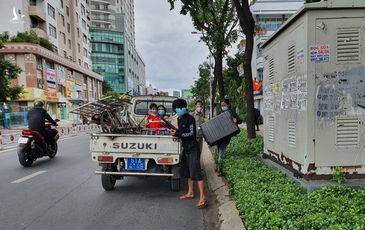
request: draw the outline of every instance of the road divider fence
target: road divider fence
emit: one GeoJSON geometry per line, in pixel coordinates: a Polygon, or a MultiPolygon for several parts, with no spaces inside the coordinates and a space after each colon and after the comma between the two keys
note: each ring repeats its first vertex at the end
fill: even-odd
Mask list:
{"type": "MultiPolygon", "coordinates": [[[[66,127],[57,127],[58,132],[61,138],[65,137],[76,136],[82,134],[89,134],[91,133],[100,131],[101,129],[100,125],[94,124],[90,124],[88,125],[77,125],[66,127]]],[[[1,130],[0,133],[0,150],[2,150],[13,145],[17,143],[19,138],[22,134],[22,130],[17,130],[19,131],[13,131],[5,133],[4,134],[1,130]]]]}

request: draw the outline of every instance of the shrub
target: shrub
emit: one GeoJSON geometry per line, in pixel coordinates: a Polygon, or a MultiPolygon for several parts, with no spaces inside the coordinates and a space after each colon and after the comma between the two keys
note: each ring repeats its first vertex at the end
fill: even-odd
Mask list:
{"type": "Polygon", "coordinates": [[[35,44],[38,44],[43,47],[49,50],[53,51],[52,43],[47,39],[39,37],[34,31],[30,30],[28,33],[28,31],[24,32],[20,32],[15,36],[11,37],[10,40],[12,42],[27,42],[35,44]]]}
{"type": "Polygon", "coordinates": [[[343,186],[329,186],[308,194],[301,188],[288,179],[286,175],[280,171],[275,171],[261,162],[257,157],[263,150],[263,140],[261,136],[253,140],[247,138],[244,129],[238,136],[233,138],[227,150],[226,156],[223,162],[223,170],[229,182],[231,191],[236,201],[236,205],[246,224],[249,229],[342,229],[365,229],[365,207],[363,204],[365,200],[365,187],[357,190],[343,186]]]}

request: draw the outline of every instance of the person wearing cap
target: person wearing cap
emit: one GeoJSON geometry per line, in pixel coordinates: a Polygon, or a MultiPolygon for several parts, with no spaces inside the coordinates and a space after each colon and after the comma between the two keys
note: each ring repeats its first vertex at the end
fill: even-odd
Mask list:
{"type": "Polygon", "coordinates": [[[176,107],[176,113],[178,116],[178,130],[171,130],[171,134],[180,137],[182,144],[183,151],[182,153],[180,165],[180,173],[181,177],[188,179],[188,190],[186,194],[180,196],[180,200],[194,199],[194,190],[193,188],[195,180],[197,182],[198,188],[200,194],[199,199],[196,205],[197,208],[204,208],[207,204],[207,199],[204,192],[204,184],[202,176],[202,172],[200,163],[200,159],[199,148],[197,143],[196,134],[196,125],[194,117],[189,114],[187,110],[187,102],[182,99],[177,99],[174,103],[176,107]]]}

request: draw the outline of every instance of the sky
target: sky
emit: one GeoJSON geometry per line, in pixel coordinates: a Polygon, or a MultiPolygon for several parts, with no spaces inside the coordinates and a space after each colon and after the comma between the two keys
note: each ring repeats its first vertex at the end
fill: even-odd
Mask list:
{"type": "Polygon", "coordinates": [[[192,24],[190,16],[184,16],[179,14],[180,7],[178,6],[172,11],[170,11],[170,6],[166,0],[135,0],[135,10],[136,46],[146,65],[146,73],[147,85],[151,84],[158,89],[183,89],[190,88],[194,81],[193,78],[198,78],[198,66],[205,61],[209,53],[204,43],[199,42],[199,35],[190,33],[195,30],[192,24]]]}

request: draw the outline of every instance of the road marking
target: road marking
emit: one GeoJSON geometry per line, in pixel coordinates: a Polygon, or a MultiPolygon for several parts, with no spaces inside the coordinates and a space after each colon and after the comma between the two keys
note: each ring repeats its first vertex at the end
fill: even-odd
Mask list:
{"type": "Polygon", "coordinates": [[[47,171],[39,171],[35,173],[34,173],[19,179],[12,182],[10,183],[16,184],[26,181],[34,177],[42,174],[46,172],[47,171]]]}

